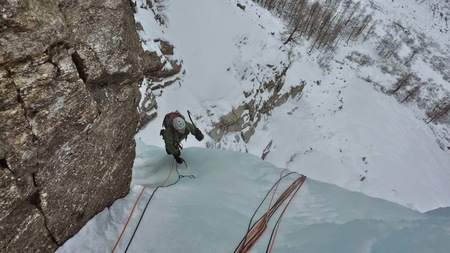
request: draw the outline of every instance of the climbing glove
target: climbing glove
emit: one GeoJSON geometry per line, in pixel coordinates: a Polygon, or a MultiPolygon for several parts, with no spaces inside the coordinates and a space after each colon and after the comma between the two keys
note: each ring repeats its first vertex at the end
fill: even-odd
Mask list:
{"type": "Polygon", "coordinates": [[[174,155],[174,157],[177,163],[180,164],[184,162],[184,159],[182,158],[178,155],[174,155]]]}
{"type": "Polygon", "coordinates": [[[202,141],[204,137],[203,133],[197,128],[195,128],[195,135],[194,133],[195,138],[199,141],[202,141]]]}

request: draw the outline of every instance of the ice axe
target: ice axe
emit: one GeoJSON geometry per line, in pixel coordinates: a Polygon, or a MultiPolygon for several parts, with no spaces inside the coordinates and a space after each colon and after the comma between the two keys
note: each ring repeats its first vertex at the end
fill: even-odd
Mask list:
{"type": "Polygon", "coordinates": [[[203,140],[204,136],[202,132],[197,128],[191,117],[191,114],[189,110],[187,110],[189,118],[195,129],[196,137],[197,140],[199,141],[203,140]]]}

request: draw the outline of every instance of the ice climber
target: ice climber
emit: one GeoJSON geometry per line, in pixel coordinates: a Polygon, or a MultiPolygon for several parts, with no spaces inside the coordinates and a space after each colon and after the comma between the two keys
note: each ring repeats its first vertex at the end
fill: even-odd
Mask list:
{"type": "Polygon", "coordinates": [[[160,134],[164,139],[166,151],[169,155],[173,155],[177,163],[180,164],[185,161],[180,156],[182,147],[181,142],[183,139],[186,140],[190,132],[199,141],[203,140],[204,136],[202,132],[192,123],[186,122],[185,118],[182,114],[177,111],[166,114],[163,123],[164,129],[161,130],[160,134]]]}

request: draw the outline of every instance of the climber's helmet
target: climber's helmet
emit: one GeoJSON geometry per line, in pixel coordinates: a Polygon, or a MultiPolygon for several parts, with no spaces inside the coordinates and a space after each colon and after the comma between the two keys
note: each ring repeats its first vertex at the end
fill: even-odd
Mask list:
{"type": "Polygon", "coordinates": [[[180,132],[184,132],[184,130],[186,126],[185,120],[184,119],[180,117],[177,117],[173,119],[173,125],[176,130],[180,132]]]}

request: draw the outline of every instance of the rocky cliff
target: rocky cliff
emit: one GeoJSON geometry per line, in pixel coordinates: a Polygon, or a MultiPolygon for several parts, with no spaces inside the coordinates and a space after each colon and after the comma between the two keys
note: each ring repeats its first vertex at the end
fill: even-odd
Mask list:
{"type": "Polygon", "coordinates": [[[140,119],[136,109],[140,99],[139,86],[146,65],[159,65],[145,58],[135,26],[132,7],[128,0],[87,0],[83,1],[69,0],[0,0],[0,225],[0,252],[52,252],[72,236],[94,215],[128,193],[135,148],[134,137],[140,119]]]}

